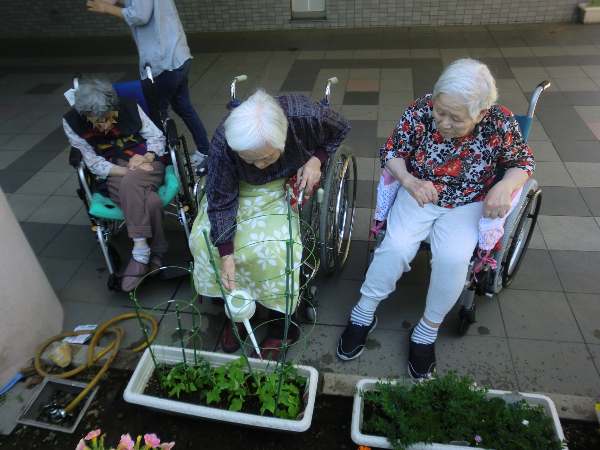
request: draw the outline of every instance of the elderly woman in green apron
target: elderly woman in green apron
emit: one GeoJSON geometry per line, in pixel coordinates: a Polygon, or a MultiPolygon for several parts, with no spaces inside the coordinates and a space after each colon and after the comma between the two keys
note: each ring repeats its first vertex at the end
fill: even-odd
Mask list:
{"type": "MultiPolygon", "coordinates": [[[[270,320],[265,340],[260,344],[263,349],[281,348],[283,335],[283,319],[286,313],[293,314],[298,303],[299,269],[302,253],[298,216],[293,212],[290,236],[286,190],[286,181],[296,174],[296,187],[310,195],[320,179],[321,169],[327,158],[335,152],[350,129],[348,122],[336,112],[301,95],[285,95],[275,98],[259,90],[231,112],[215,132],[210,146],[206,192],[190,236],[190,247],[194,260],[194,284],[199,295],[222,298],[222,292],[210,260],[211,252],[220,273],[220,280],[226,292],[241,288],[260,304],[269,310],[270,320]],[[294,289],[290,299],[286,297],[286,243],[291,237],[293,241],[293,267],[294,289]],[[210,230],[210,252],[203,233],[210,230]]],[[[221,346],[224,352],[235,352],[239,347],[229,321],[221,339],[221,346]]],[[[239,335],[244,336],[244,328],[238,327],[239,335]]]]}

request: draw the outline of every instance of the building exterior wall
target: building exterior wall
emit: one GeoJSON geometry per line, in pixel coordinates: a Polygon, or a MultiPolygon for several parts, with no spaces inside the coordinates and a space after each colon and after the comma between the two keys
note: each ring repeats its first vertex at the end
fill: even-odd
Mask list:
{"type": "MultiPolygon", "coordinates": [[[[200,32],[297,29],[302,28],[358,28],[431,25],[472,25],[551,22],[572,22],[575,17],[576,5],[582,0],[326,0],[327,19],[320,21],[290,21],[290,0],[175,0],[187,33],[200,32]]],[[[128,33],[125,25],[111,17],[100,16],[86,11],[84,0],[21,0],[17,2],[5,0],[0,3],[0,15],[3,19],[3,26],[0,30],[0,37],[31,37],[37,35],[63,37],[73,35],[116,35],[128,33]]]]}

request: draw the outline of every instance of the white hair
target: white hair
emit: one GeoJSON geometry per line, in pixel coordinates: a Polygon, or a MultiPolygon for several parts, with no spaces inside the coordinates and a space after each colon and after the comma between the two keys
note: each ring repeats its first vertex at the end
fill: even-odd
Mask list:
{"type": "Polygon", "coordinates": [[[96,117],[101,117],[107,113],[114,110],[118,107],[119,101],[118,97],[111,83],[105,80],[99,79],[84,79],[79,83],[79,87],[75,90],[74,97],[74,107],[79,113],[96,117]]]}
{"type": "Polygon", "coordinates": [[[482,110],[488,110],[497,100],[497,90],[495,80],[487,66],[483,62],[468,58],[463,58],[452,62],[443,72],[435,84],[433,91],[433,98],[443,94],[463,100],[472,119],[476,118],[482,110]]]}
{"type": "Polygon", "coordinates": [[[283,152],[287,135],[288,121],[279,103],[271,96],[262,90],[258,90],[240,105],[234,109],[224,123],[225,136],[228,144],[234,151],[241,152],[249,150],[259,150],[268,145],[283,152]]]}

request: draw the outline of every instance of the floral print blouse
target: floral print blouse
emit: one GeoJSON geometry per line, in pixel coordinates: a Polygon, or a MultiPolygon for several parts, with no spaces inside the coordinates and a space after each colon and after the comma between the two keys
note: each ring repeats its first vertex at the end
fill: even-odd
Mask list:
{"type": "Polygon", "coordinates": [[[451,208],[478,201],[482,201],[499,176],[498,171],[516,167],[521,169],[531,175],[535,169],[534,157],[530,148],[523,140],[517,121],[511,111],[502,106],[493,105],[471,134],[460,138],[444,139],[436,127],[432,112],[433,106],[431,93],[414,101],[406,110],[380,152],[382,167],[392,158],[403,158],[410,173],[419,179],[431,181],[438,192],[438,206],[451,208]]]}

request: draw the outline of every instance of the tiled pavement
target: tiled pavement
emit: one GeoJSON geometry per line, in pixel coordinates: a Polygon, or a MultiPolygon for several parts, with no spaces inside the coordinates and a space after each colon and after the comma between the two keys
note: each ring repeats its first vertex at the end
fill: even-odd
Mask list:
{"type": "MultiPolygon", "coordinates": [[[[536,177],[545,191],[538,228],[515,284],[495,299],[480,299],[477,322],[464,338],[455,336],[456,314],[450,313],[438,344],[439,368],[473,374],[478,381],[495,387],[591,396],[600,394],[600,27],[546,26],[456,28],[386,33],[385,41],[361,40],[361,32],[321,32],[322,40],[307,39],[306,49],[197,53],[191,76],[191,95],[208,129],[213,130],[223,114],[231,76],[247,73],[250,80],[239,87],[242,98],[259,86],[273,93],[295,91],[319,97],[326,78],[336,75],[340,81],[332,96],[334,106],[351,120],[353,129],[345,145],[358,157],[359,173],[358,213],[350,261],[342,273],[319,281],[320,310],[317,325],[303,328],[308,335],[292,354],[324,371],[377,376],[396,376],[405,374],[407,330],[421,315],[428,276],[427,255],[419,255],[411,272],[402,279],[395,294],[380,307],[380,325],[368,341],[368,350],[357,360],[343,364],[335,358],[335,345],[358,293],[367,262],[367,228],[373,205],[374,181],[378,175],[377,149],[409,101],[429,90],[444,65],[460,56],[478,57],[489,64],[498,81],[501,102],[516,112],[525,112],[531,89],[544,78],[554,83],[539,103],[530,141],[538,162],[536,177]]],[[[58,125],[65,107],[62,95],[73,72],[102,73],[114,80],[135,76],[136,55],[97,59],[86,57],[0,59],[0,184],[66,310],[65,329],[81,323],[100,322],[132,307],[126,295],[111,293],[105,287],[106,271],[75,189],[76,179],[67,162],[66,142],[58,125]]],[[[162,316],[159,342],[169,343],[176,339],[174,309],[165,302],[172,298],[189,303],[194,299],[189,280],[153,280],[140,296],[142,303],[162,316]]],[[[207,301],[201,304],[203,347],[214,349],[224,320],[220,307],[207,301]]],[[[187,257],[182,234],[173,226],[170,262],[183,263],[187,257]]],[[[129,324],[129,342],[140,338],[135,324],[129,324]]],[[[190,327],[190,315],[184,314],[184,327],[190,327]]]]}

